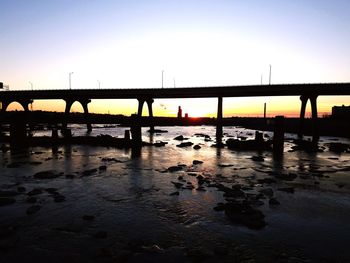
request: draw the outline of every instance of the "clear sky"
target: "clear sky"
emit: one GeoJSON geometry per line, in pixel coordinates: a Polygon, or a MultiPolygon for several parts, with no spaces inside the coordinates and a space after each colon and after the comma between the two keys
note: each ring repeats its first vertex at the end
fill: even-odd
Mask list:
{"type": "MultiPolygon", "coordinates": [[[[272,65],[272,84],[283,83],[350,82],[350,0],[307,0],[264,1],[206,0],[197,1],[189,0],[164,1],[106,0],[0,0],[0,30],[1,34],[0,49],[0,80],[14,89],[30,89],[32,81],[34,89],[53,89],[68,88],[68,74],[72,71],[72,88],[97,88],[100,82],[101,88],[138,88],[161,87],[161,74],[164,69],[164,87],[227,85],[254,84],[269,83],[269,65],[272,65]]],[[[261,114],[264,102],[268,102],[268,114],[296,114],[300,106],[298,97],[285,98],[224,99],[224,115],[229,116],[244,114],[253,116],[261,114]]],[[[178,104],[191,115],[215,115],[216,99],[203,100],[156,100],[154,105],[155,115],[176,115],[178,104]]],[[[94,101],[89,105],[90,111],[129,114],[137,110],[136,100],[94,101]]],[[[350,97],[320,97],[319,102],[319,112],[329,112],[333,105],[350,104],[350,97]]],[[[61,101],[34,101],[34,109],[63,110],[65,104],[61,101]]],[[[81,111],[81,107],[75,103],[73,110],[81,111]]]]}

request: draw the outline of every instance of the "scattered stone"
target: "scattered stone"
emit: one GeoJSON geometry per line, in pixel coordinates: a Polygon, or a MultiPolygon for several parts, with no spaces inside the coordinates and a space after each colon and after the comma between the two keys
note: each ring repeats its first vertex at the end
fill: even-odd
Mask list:
{"type": "Polygon", "coordinates": [[[263,188],[265,189],[261,189],[258,191],[266,196],[271,197],[275,194],[274,193],[273,190],[271,189],[273,188],[263,188]]]}
{"type": "Polygon", "coordinates": [[[91,215],[83,215],[82,219],[88,221],[93,221],[95,218],[95,216],[91,215]]]}
{"type": "Polygon", "coordinates": [[[180,141],[189,139],[187,138],[186,138],[182,135],[180,135],[176,137],[175,136],[174,140],[179,140],[180,141]]]}
{"type": "Polygon", "coordinates": [[[216,211],[224,211],[225,209],[225,204],[223,203],[218,203],[217,206],[216,205],[213,209],[216,211]]]}
{"type": "Polygon", "coordinates": [[[57,191],[59,190],[56,188],[46,188],[45,190],[50,194],[58,194],[57,191]]]}
{"type": "Polygon", "coordinates": [[[333,152],[338,153],[346,152],[350,147],[350,145],[342,143],[330,143],[329,146],[329,150],[333,152]]]}
{"type": "Polygon", "coordinates": [[[203,162],[204,161],[197,160],[193,160],[192,164],[193,162],[193,166],[194,165],[202,164],[203,162]]]}
{"type": "Polygon", "coordinates": [[[195,145],[194,144],[193,149],[197,150],[201,149],[201,146],[199,145],[195,145]]]}
{"type": "Polygon", "coordinates": [[[260,184],[269,184],[276,183],[276,180],[273,178],[261,178],[263,179],[259,179],[256,181],[260,184]]]}
{"type": "Polygon", "coordinates": [[[105,165],[101,165],[100,167],[99,165],[99,170],[102,171],[106,171],[107,170],[107,166],[105,165]]]}
{"type": "Polygon", "coordinates": [[[247,226],[248,228],[255,229],[260,229],[264,227],[265,227],[266,223],[264,219],[264,215],[261,211],[256,209],[252,207],[246,202],[242,201],[244,202],[230,202],[225,204],[225,208],[224,210],[227,217],[235,223],[247,226]]]}
{"type": "Polygon", "coordinates": [[[269,200],[269,204],[272,205],[280,205],[280,202],[275,198],[270,198],[269,200]]]}
{"type": "Polygon", "coordinates": [[[30,215],[38,212],[41,208],[41,206],[39,205],[34,205],[30,207],[26,210],[26,212],[29,216],[30,215]]]}
{"type": "Polygon", "coordinates": [[[254,161],[259,162],[263,162],[264,160],[265,159],[261,156],[253,156],[250,158],[254,161]]]}
{"type": "Polygon", "coordinates": [[[26,188],[22,186],[18,186],[20,187],[17,187],[17,191],[20,193],[22,193],[26,191],[26,188]]]}
{"type": "Polygon", "coordinates": [[[290,193],[294,193],[295,191],[296,190],[292,187],[286,187],[282,188],[279,188],[276,190],[285,192],[290,193]]]}
{"type": "Polygon", "coordinates": [[[154,147],[163,147],[168,143],[166,142],[158,141],[152,145],[156,146],[154,147]]]}
{"type": "Polygon", "coordinates": [[[0,197],[0,206],[3,206],[10,205],[16,202],[16,199],[15,199],[11,197],[0,197]]]}
{"type": "Polygon", "coordinates": [[[53,172],[55,171],[48,170],[50,171],[45,171],[39,172],[33,175],[34,178],[39,179],[51,179],[56,178],[60,175],[53,172]]]}
{"type": "Polygon", "coordinates": [[[188,172],[188,175],[191,176],[197,176],[197,173],[192,172],[188,172]]]}
{"type": "Polygon", "coordinates": [[[174,172],[182,170],[182,166],[172,166],[167,169],[169,172],[174,172]]]}
{"type": "Polygon", "coordinates": [[[221,168],[230,167],[235,166],[232,164],[218,164],[218,167],[223,167],[221,168]]]}
{"type": "Polygon", "coordinates": [[[74,179],[75,175],[71,174],[67,174],[64,176],[68,179],[74,179]]]}
{"type": "Polygon", "coordinates": [[[86,170],[82,172],[82,176],[89,176],[97,173],[98,170],[95,168],[87,170],[86,170]]]}
{"type": "MultiPolygon", "coordinates": [[[[171,196],[178,196],[180,194],[179,191],[176,191],[169,194],[171,196]]],[[[177,186],[177,188],[178,188],[178,187],[177,186]]]]}
{"type": "Polygon", "coordinates": [[[180,175],[179,177],[178,175],[178,180],[180,181],[184,181],[184,177],[180,175]]]}
{"type": "Polygon", "coordinates": [[[177,188],[179,189],[182,188],[183,184],[184,183],[174,182],[172,181],[171,183],[177,188]]]}
{"type": "Polygon", "coordinates": [[[194,144],[191,142],[186,142],[182,143],[178,145],[176,145],[176,146],[181,148],[186,147],[192,146],[194,144]]]}
{"type": "Polygon", "coordinates": [[[43,190],[39,188],[35,188],[26,194],[29,196],[38,195],[43,193],[43,190]]]}

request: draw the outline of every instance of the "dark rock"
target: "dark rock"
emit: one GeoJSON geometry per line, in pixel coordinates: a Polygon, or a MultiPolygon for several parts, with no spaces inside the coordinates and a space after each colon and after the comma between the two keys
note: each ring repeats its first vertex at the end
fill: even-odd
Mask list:
{"type": "Polygon", "coordinates": [[[259,229],[263,228],[266,224],[265,220],[264,219],[264,215],[261,211],[254,208],[245,202],[231,202],[225,204],[225,213],[227,217],[235,223],[241,224],[253,229],[259,229]]]}
{"type": "Polygon", "coordinates": [[[261,178],[263,179],[258,179],[257,182],[261,184],[269,184],[276,183],[276,180],[272,178],[261,178]]]}
{"type": "Polygon", "coordinates": [[[212,208],[216,211],[224,211],[225,209],[225,204],[223,203],[218,203],[216,207],[212,208]]]}
{"type": "Polygon", "coordinates": [[[87,221],[91,221],[95,219],[95,216],[91,215],[83,215],[82,219],[87,221]]]}
{"type": "Polygon", "coordinates": [[[329,150],[333,152],[339,153],[346,152],[350,147],[350,145],[341,143],[330,143],[329,146],[329,150]]]}
{"type": "Polygon", "coordinates": [[[182,143],[178,145],[175,146],[182,148],[183,147],[188,147],[193,145],[193,143],[191,142],[185,142],[183,143],[182,143]]]}
{"type": "Polygon", "coordinates": [[[174,140],[179,140],[180,141],[189,139],[187,138],[186,138],[182,135],[180,135],[176,137],[175,136],[174,140]]]}
{"type": "Polygon", "coordinates": [[[30,215],[38,212],[41,208],[41,206],[39,205],[34,205],[30,207],[26,210],[26,212],[29,216],[30,215]]]}
{"type": "Polygon", "coordinates": [[[43,190],[39,188],[35,188],[26,194],[29,196],[38,195],[43,193],[43,190]]]}
{"type": "Polygon", "coordinates": [[[16,202],[16,199],[15,199],[11,197],[0,197],[0,206],[3,206],[10,205],[16,202]]]}
{"type": "Polygon", "coordinates": [[[172,181],[171,183],[177,188],[180,189],[183,185],[183,183],[175,182],[172,181]]]}
{"type": "Polygon", "coordinates": [[[25,192],[26,190],[26,188],[22,186],[18,186],[20,187],[17,187],[17,191],[21,193],[25,192]]]}
{"type": "Polygon", "coordinates": [[[102,171],[106,171],[107,170],[107,166],[105,165],[101,165],[100,167],[99,165],[99,170],[102,171]]]}
{"type": "Polygon", "coordinates": [[[102,161],[107,162],[124,163],[122,162],[124,161],[121,161],[115,158],[104,157],[103,159],[102,157],[102,161]]]}
{"type": "Polygon", "coordinates": [[[250,158],[254,161],[259,162],[263,162],[264,160],[265,159],[261,156],[253,156],[250,158]]]}
{"type": "Polygon", "coordinates": [[[280,203],[277,199],[273,198],[270,198],[269,200],[269,204],[272,205],[280,205],[280,203]]]}
{"type": "Polygon", "coordinates": [[[200,186],[195,189],[198,191],[206,191],[206,189],[202,186],[200,186]]]}
{"type": "Polygon", "coordinates": [[[58,194],[57,191],[59,190],[56,188],[46,188],[45,190],[50,194],[58,194]]]}
{"type": "Polygon", "coordinates": [[[194,165],[202,164],[203,162],[204,161],[197,160],[193,160],[192,164],[193,162],[193,166],[194,165]]]}
{"type": "Polygon", "coordinates": [[[178,175],[178,180],[183,181],[184,181],[184,177],[180,175],[179,177],[178,175]]]}
{"type": "Polygon", "coordinates": [[[160,141],[153,144],[155,147],[164,147],[167,143],[168,142],[164,142],[160,141]]]}
{"type": "Polygon", "coordinates": [[[57,174],[52,171],[41,171],[43,172],[39,172],[33,175],[34,178],[39,179],[51,179],[56,178],[60,175],[58,174],[57,174]]]}
{"type": "Polygon", "coordinates": [[[171,196],[178,196],[180,194],[179,191],[176,191],[169,194],[171,196]]]}
{"type": "Polygon", "coordinates": [[[199,145],[195,145],[194,144],[193,149],[197,150],[201,149],[201,146],[199,145]]]}
{"type": "Polygon", "coordinates": [[[31,165],[39,165],[43,163],[39,161],[38,161],[33,161],[28,163],[31,165]]]}
{"type": "Polygon", "coordinates": [[[64,176],[68,179],[72,179],[76,176],[72,174],[71,174],[67,174],[64,176]]]}
{"type": "Polygon", "coordinates": [[[294,193],[295,191],[293,187],[286,187],[282,188],[279,188],[276,190],[285,192],[290,193],[294,193]]]}
{"type": "Polygon", "coordinates": [[[181,166],[172,166],[167,169],[169,172],[174,172],[179,171],[183,169],[181,166]]]}
{"type": "Polygon", "coordinates": [[[97,173],[98,170],[95,168],[87,170],[86,170],[82,172],[82,176],[89,176],[97,173]]]}
{"type": "Polygon", "coordinates": [[[270,188],[266,188],[259,190],[259,192],[269,197],[272,197],[274,194],[273,190],[270,188]]]}
{"type": "Polygon", "coordinates": [[[33,196],[29,196],[26,200],[26,202],[31,203],[36,203],[37,202],[37,198],[33,196]]]}

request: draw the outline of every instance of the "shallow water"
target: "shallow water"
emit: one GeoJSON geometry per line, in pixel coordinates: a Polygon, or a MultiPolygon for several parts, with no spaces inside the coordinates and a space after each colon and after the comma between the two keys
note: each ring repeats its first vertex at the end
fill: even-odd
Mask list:
{"type": "MultiPolygon", "coordinates": [[[[0,226],[14,226],[13,234],[0,238],[0,252],[5,263],[29,259],[59,261],[65,260],[113,262],[122,259],[128,262],[138,262],[146,253],[150,258],[159,256],[149,255],[147,248],[155,244],[162,249],[161,257],[180,261],[193,260],[189,255],[191,251],[204,255],[203,261],[217,258],[230,261],[231,253],[217,253],[217,247],[235,251],[238,260],[254,259],[258,262],[265,262],[289,260],[309,260],[317,262],[349,262],[350,227],[348,223],[350,219],[350,153],[337,154],[329,151],[326,144],[335,140],[350,144],[349,140],[343,138],[321,137],[320,144],[326,151],[312,154],[301,151],[290,152],[292,142],[286,140],[283,160],[275,160],[270,152],[236,151],[211,147],[214,141],[204,141],[203,137],[193,136],[197,133],[207,134],[215,140],[215,128],[207,126],[190,127],[162,127],[167,133],[156,134],[150,139],[147,129],[143,129],[143,140],[150,142],[160,140],[169,143],[164,147],[144,146],[139,154],[132,151],[112,148],[81,146],[61,146],[56,152],[49,148],[35,147],[18,152],[0,153],[0,190],[16,190],[19,185],[25,187],[25,192],[17,195],[15,204],[0,207],[0,226]],[[197,174],[228,186],[235,184],[248,187],[245,193],[257,193],[264,188],[271,188],[275,197],[281,204],[277,206],[269,205],[268,199],[263,199],[264,204],[257,208],[265,214],[267,226],[259,231],[232,223],[224,214],[213,210],[217,203],[225,201],[223,193],[212,187],[204,187],[205,191],[196,190],[199,181],[191,173],[197,174]],[[28,216],[25,211],[32,205],[26,202],[28,192],[35,188],[54,188],[65,197],[65,202],[56,202],[46,190],[36,196],[41,210],[28,216]],[[272,185],[260,184],[256,180],[280,173],[292,173],[298,176],[290,181],[277,179],[272,185]],[[187,136],[190,141],[201,146],[200,150],[176,147],[180,142],[172,139],[179,135],[187,136]],[[51,170],[62,176],[52,179],[36,179],[32,176],[37,172],[51,170]],[[176,189],[171,182],[178,182],[179,175],[194,185],[195,189],[176,189]],[[185,164],[182,170],[175,172],[168,172],[167,167],[185,164]],[[287,193],[276,189],[285,187],[294,187],[296,193],[287,193]],[[263,162],[252,161],[251,157],[258,155],[265,157],[263,162]],[[83,215],[93,215],[94,219],[90,221],[81,219],[83,215]],[[202,160],[203,164],[193,165],[192,160],[202,160]],[[121,251],[126,253],[128,257],[121,257],[121,251]],[[180,195],[169,195],[178,190],[180,195]],[[106,169],[99,170],[100,165],[105,165],[106,169]],[[102,237],[95,236],[102,231],[102,237]],[[65,177],[73,174],[73,179],[65,177]]],[[[225,138],[241,136],[253,137],[254,131],[237,127],[224,127],[225,138]]],[[[101,126],[94,129],[91,135],[106,134],[122,138],[125,128],[105,128],[101,126]]],[[[82,135],[86,131],[81,125],[72,126],[74,135],[82,135]]],[[[49,134],[45,132],[36,132],[35,136],[49,134]]],[[[286,138],[295,138],[294,134],[287,134],[286,138]]]]}

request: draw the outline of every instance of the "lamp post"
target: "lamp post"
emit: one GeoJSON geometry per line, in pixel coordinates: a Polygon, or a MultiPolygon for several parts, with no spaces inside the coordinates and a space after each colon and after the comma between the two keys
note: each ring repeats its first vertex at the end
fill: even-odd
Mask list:
{"type": "Polygon", "coordinates": [[[33,90],[33,83],[29,81],[29,83],[31,86],[31,90],[33,90]]]}
{"type": "Polygon", "coordinates": [[[163,80],[164,70],[162,70],[162,89],[164,87],[163,84],[163,80]]]}
{"type": "Polygon", "coordinates": [[[99,80],[97,80],[98,84],[98,88],[100,89],[100,84],[101,84],[99,80]]]}
{"type": "Polygon", "coordinates": [[[71,91],[71,75],[75,72],[69,72],[69,88],[71,91]]]}
{"type": "Polygon", "coordinates": [[[176,87],[176,85],[175,78],[173,78],[174,86],[175,89],[176,87]]]}
{"type": "Polygon", "coordinates": [[[269,75],[269,85],[271,85],[271,65],[270,63],[269,68],[270,68],[269,75]]]}

